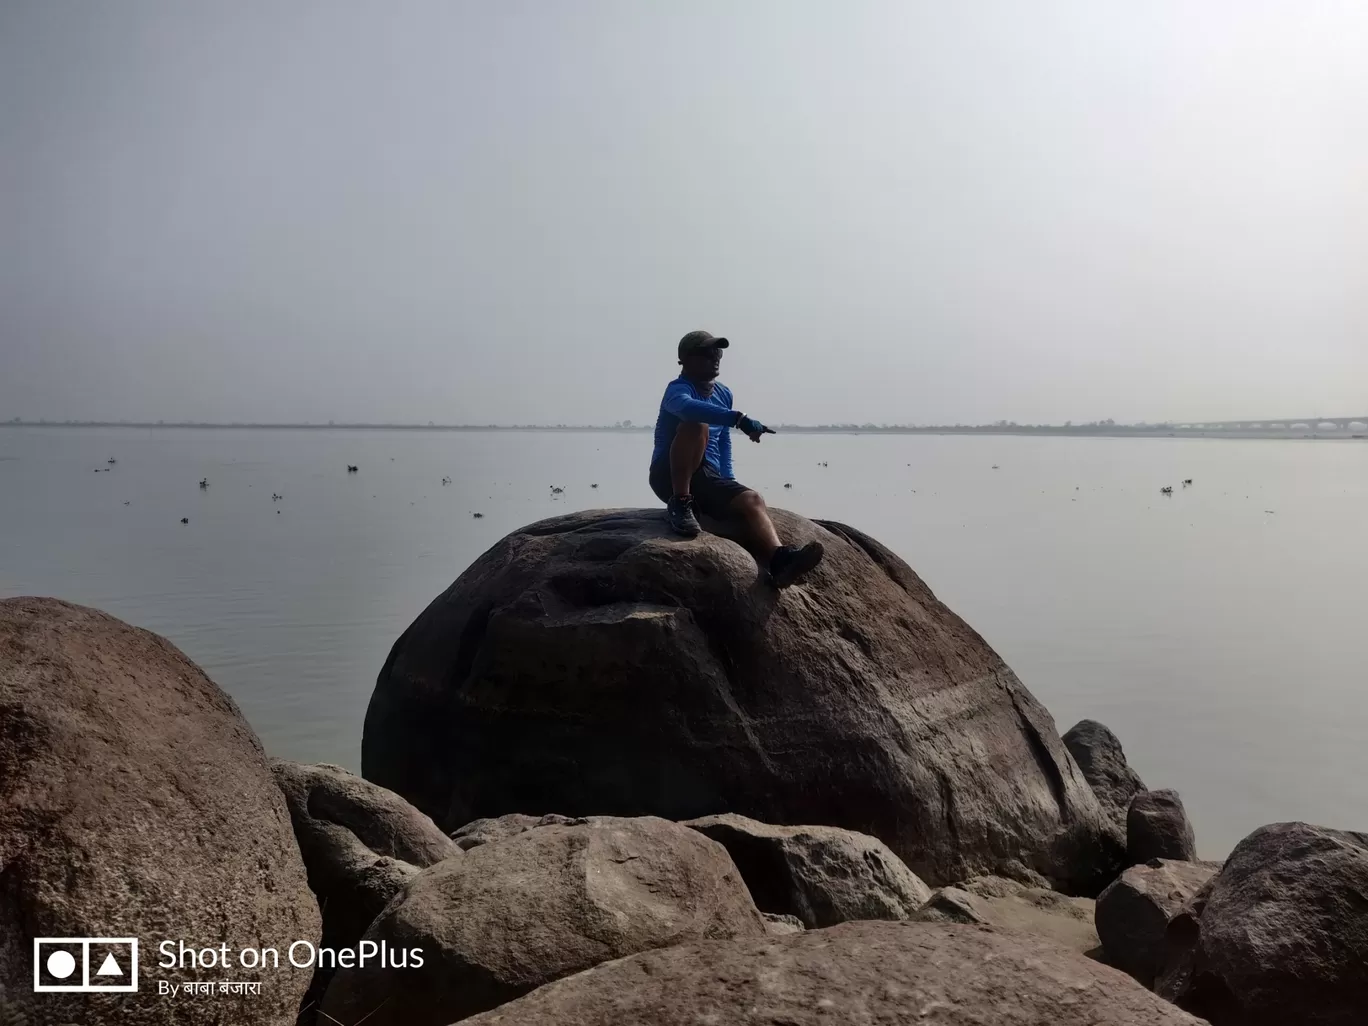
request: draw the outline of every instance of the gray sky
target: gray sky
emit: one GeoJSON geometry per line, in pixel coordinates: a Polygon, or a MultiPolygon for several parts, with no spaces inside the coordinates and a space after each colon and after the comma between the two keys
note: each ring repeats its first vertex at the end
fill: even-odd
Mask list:
{"type": "Polygon", "coordinates": [[[1359,0],[1111,0],[959,2],[373,0],[0,0],[0,417],[598,423],[652,418],[681,333],[699,326],[734,339],[723,369],[743,409],[772,422],[1126,421],[1368,412],[1368,7],[1359,0]]]}

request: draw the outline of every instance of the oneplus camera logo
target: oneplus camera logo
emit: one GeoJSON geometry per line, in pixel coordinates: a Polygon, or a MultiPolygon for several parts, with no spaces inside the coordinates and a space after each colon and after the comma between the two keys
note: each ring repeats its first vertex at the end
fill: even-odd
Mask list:
{"type": "Polygon", "coordinates": [[[34,992],[136,992],[138,988],[138,942],[136,938],[87,937],[83,938],[36,938],[34,942],[34,992]]]}

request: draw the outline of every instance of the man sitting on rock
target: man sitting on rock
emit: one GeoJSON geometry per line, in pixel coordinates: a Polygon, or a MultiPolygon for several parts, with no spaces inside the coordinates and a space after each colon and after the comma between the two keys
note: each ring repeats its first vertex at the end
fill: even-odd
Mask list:
{"type": "Polygon", "coordinates": [[[800,548],[782,545],[760,494],[738,482],[733,475],[730,429],[739,428],[755,443],[774,430],[734,409],[731,390],[717,381],[722,353],[730,343],[705,331],[691,331],[680,340],[677,353],[683,372],[667,385],[657,420],[649,479],[653,492],[667,504],[666,519],[671,529],[686,537],[696,537],[702,530],[694,510],[716,519],[735,522],[744,543],[754,552],[778,589],[790,586],[815,567],[823,557],[823,546],[814,540],[800,548]]]}

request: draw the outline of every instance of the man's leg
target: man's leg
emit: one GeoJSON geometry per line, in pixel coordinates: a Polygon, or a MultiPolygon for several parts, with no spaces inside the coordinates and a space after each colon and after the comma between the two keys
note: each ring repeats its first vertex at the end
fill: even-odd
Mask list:
{"type": "Polygon", "coordinates": [[[729,509],[742,523],[747,544],[764,566],[768,566],[774,555],[782,547],[777,532],[769,515],[765,501],[758,491],[748,490],[736,496],[730,503],[729,509]]]}
{"type": "Polygon", "coordinates": [[[758,492],[749,489],[733,498],[728,508],[743,524],[746,540],[762,566],[768,570],[775,587],[784,588],[790,586],[818,565],[825,552],[820,542],[810,542],[800,548],[782,545],[767,509],[764,499],[758,492]]]}
{"type": "Polygon", "coordinates": [[[672,531],[685,537],[696,537],[702,530],[694,512],[692,496],[692,478],[702,464],[709,436],[708,424],[680,423],[677,428],[669,452],[669,469],[671,494],[667,501],[666,520],[672,531]]]}
{"type": "Polygon", "coordinates": [[[709,426],[704,423],[679,423],[669,451],[671,484],[674,496],[687,496],[691,494],[692,477],[702,464],[709,437],[709,426]]]}

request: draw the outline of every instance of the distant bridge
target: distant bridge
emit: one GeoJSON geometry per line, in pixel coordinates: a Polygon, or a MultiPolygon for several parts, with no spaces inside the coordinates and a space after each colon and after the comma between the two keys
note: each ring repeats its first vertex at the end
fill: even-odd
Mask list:
{"type": "Polygon", "coordinates": [[[1270,420],[1212,421],[1173,423],[1169,425],[1179,430],[1200,430],[1318,432],[1368,433],[1368,414],[1357,417],[1316,417],[1286,418],[1270,420]]]}

